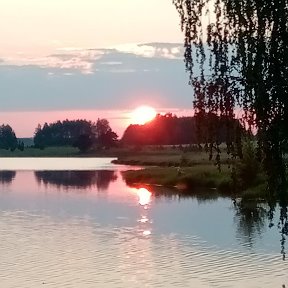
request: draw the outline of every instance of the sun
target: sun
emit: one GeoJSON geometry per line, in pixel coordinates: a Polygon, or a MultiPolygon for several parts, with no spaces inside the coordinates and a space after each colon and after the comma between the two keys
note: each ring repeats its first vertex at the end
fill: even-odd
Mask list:
{"type": "Polygon", "coordinates": [[[157,114],[155,109],[149,106],[141,106],[137,108],[131,113],[131,120],[132,124],[137,124],[142,125],[154,119],[156,115],[157,114]]]}

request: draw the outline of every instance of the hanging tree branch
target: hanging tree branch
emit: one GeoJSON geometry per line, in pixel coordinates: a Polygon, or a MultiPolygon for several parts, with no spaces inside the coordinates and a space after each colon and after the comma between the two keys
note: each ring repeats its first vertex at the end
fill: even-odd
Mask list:
{"type": "MultiPolygon", "coordinates": [[[[288,0],[173,0],[181,19],[181,26],[185,36],[184,44],[186,68],[190,75],[190,83],[194,89],[194,106],[196,114],[213,113],[221,116],[234,117],[235,108],[244,110],[243,118],[248,125],[256,127],[259,147],[262,153],[271,191],[284,191],[286,186],[285,167],[283,160],[283,154],[288,141],[288,4],[288,0]]],[[[232,147],[231,143],[236,139],[229,136],[226,143],[232,147]]]]}

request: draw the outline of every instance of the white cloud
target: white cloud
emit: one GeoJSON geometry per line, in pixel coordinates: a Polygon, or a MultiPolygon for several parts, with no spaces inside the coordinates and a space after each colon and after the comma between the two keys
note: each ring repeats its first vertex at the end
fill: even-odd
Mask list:
{"type": "Polygon", "coordinates": [[[120,52],[132,53],[133,54],[144,57],[153,58],[157,57],[161,58],[172,59],[183,59],[184,49],[182,44],[174,43],[149,43],[145,44],[129,44],[114,46],[115,49],[120,52]]]}
{"type": "Polygon", "coordinates": [[[110,65],[108,66],[113,65],[111,66],[117,65],[121,65],[124,63],[120,61],[108,61],[106,62],[102,62],[99,64],[104,65],[110,65]]]}
{"type": "MultiPolygon", "coordinates": [[[[132,73],[137,71],[148,72],[160,71],[158,67],[151,67],[151,63],[143,64],[142,58],[154,59],[152,58],[167,60],[182,60],[183,50],[182,44],[172,43],[149,43],[145,44],[128,44],[116,46],[112,48],[96,49],[89,49],[70,47],[57,48],[56,53],[49,55],[46,57],[29,57],[19,54],[13,58],[0,59],[0,65],[9,65],[24,66],[31,65],[43,68],[57,68],[67,70],[76,70],[83,74],[92,74],[96,72],[102,71],[114,73],[132,73]]],[[[72,73],[71,71],[67,73],[72,73]]]]}

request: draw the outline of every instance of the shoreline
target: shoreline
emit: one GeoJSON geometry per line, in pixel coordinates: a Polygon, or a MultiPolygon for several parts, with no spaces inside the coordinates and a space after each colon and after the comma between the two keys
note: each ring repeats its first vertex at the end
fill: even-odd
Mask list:
{"type": "Polygon", "coordinates": [[[118,165],[125,165],[143,167],[136,170],[129,170],[121,173],[127,185],[144,184],[161,186],[169,188],[176,188],[188,192],[192,190],[200,188],[209,189],[211,194],[218,193],[232,197],[238,197],[252,199],[267,199],[268,197],[265,187],[265,177],[260,173],[257,177],[256,181],[247,185],[243,190],[241,187],[241,179],[237,179],[238,184],[233,183],[231,175],[231,169],[228,156],[224,150],[221,156],[221,173],[214,164],[215,161],[211,160],[206,152],[202,151],[193,151],[185,152],[178,149],[157,149],[157,147],[145,147],[139,151],[134,148],[114,148],[107,150],[95,151],[91,151],[87,153],[80,153],[78,149],[73,147],[48,147],[42,150],[29,147],[22,151],[14,151],[0,150],[0,158],[66,158],[114,158],[112,163],[118,165]]]}

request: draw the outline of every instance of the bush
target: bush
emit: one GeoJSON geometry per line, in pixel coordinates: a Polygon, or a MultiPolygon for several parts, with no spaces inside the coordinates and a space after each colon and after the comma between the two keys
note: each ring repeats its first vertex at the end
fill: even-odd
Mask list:
{"type": "Polygon", "coordinates": [[[243,143],[243,157],[236,165],[236,169],[235,171],[236,175],[235,179],[237,183],[240,187],[241,189],[245,189],[252,186],[257,185],[257,182],[259,182],[259,178],[263,177],[262,171],[262,167],[261,163],[257,158],[257,151],[256,146],[254,142],[248,140],[243,143]]]}

